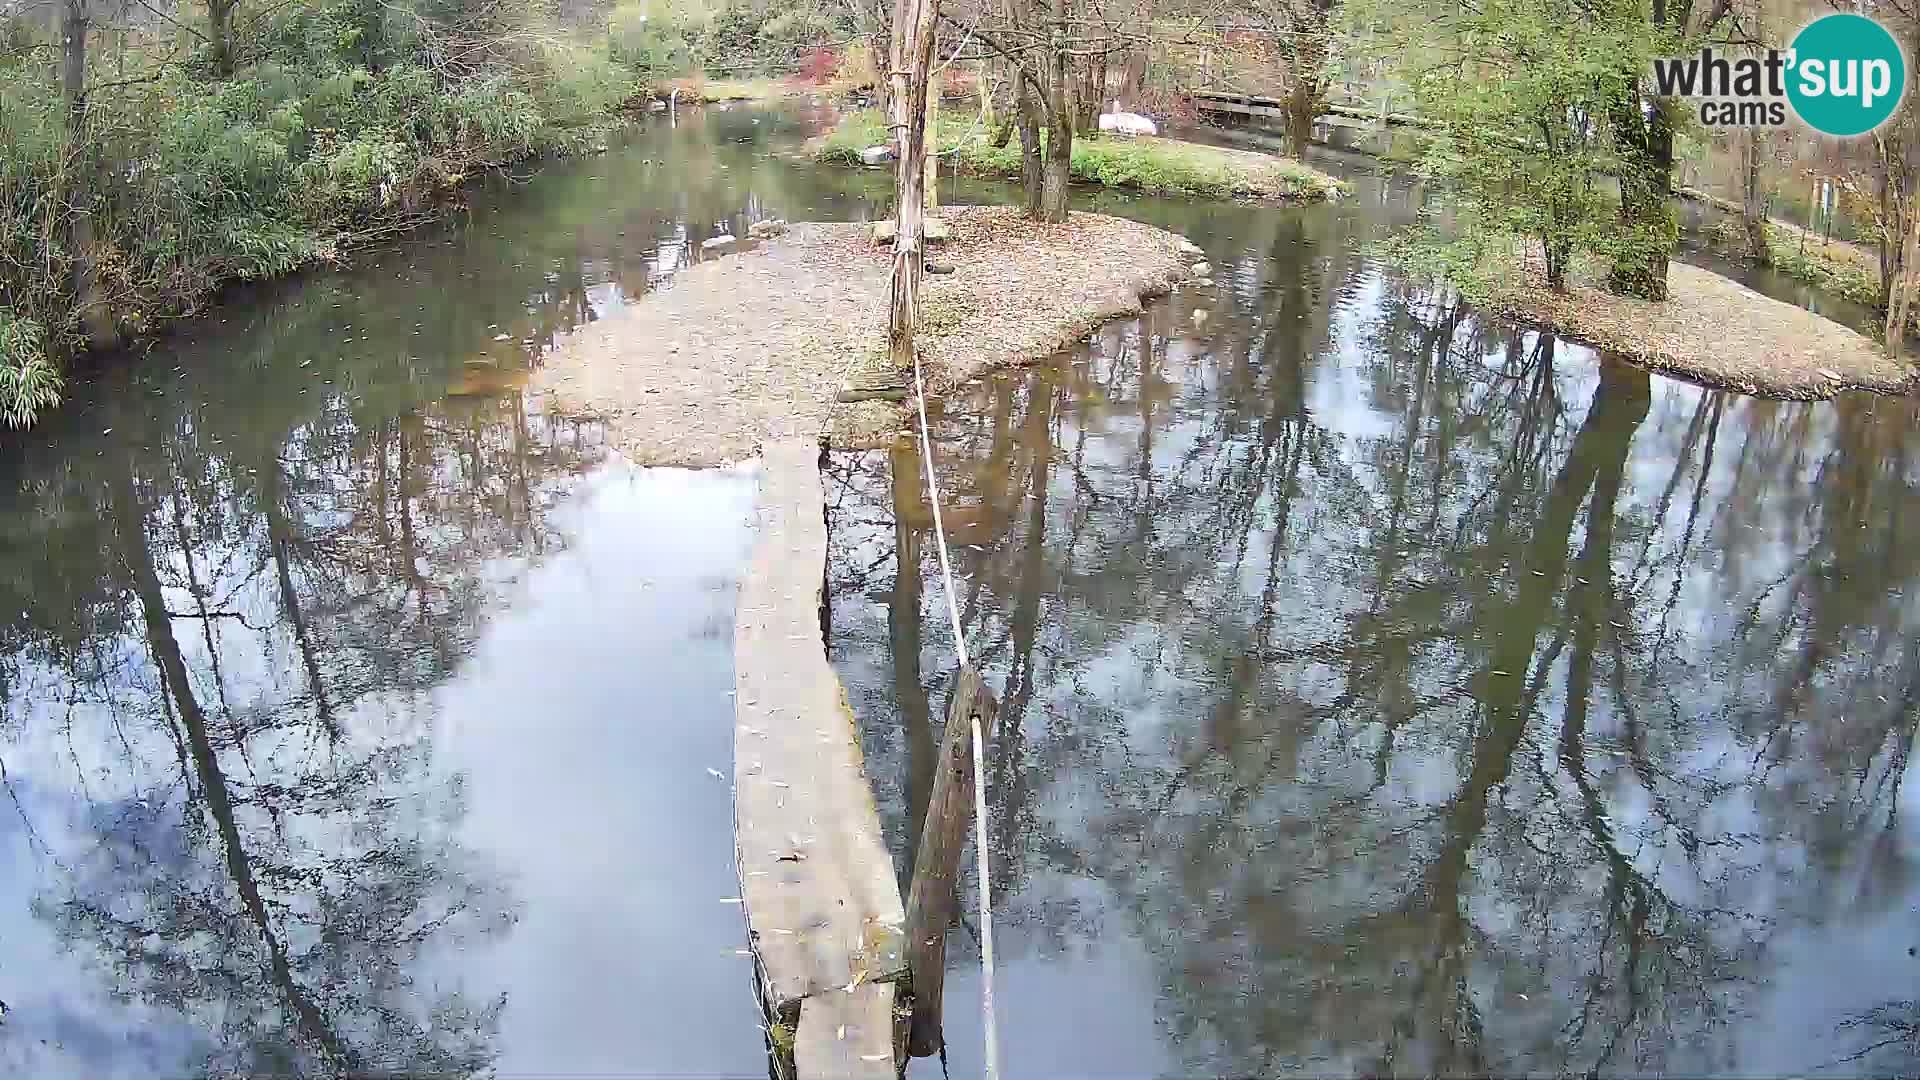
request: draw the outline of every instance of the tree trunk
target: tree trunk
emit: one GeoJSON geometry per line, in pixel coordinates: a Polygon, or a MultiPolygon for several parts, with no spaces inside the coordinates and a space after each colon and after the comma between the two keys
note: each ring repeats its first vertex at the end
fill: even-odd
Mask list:
{"type": "Polygon", "coordinates": [[[1148,54],[1143,48],[1128,53],[1124,65],[1119,97],[1125,107],[1132,111],[1140,111],[1139,103],[1144,91],[1148,66],[1148,54]]]}
{"type": "Polygon", "coordinates": [[[1761,168],[1763,160],[1762,132],[1756,129],[1747,132],[1743,145],[1742,222],[1749,258],[1763,265],[1770,264],[1771,259],[1767,233],[1767,211],[1761,181],[1761,168]]]}
{"type": "Polygon", "coordinates": [[[1067,218],[1072,145],[1074,136],[1074,94],[1064,28],[1056,28],[1049,51],[1048,83],[1044,100],[1047,127],[1038,220],[1055,223],[1064,222],[1067,218]]]}
{"type": "Polygon", "coordinates": [[[1076,97],[1074,112],[1076,132],[1083,135],[1098,132],[1098,118],[1104,107],[1108,65],[1107,57],[1103,54],[1088,59],[1076,97]]]}
{"type": "Polygon", "coordinates": [[[1564,235],[1550,235],[1542,237],[1547,286],[1555,292],[1564,292],[1566,287],[1566,271],[1572,255],[1572,242],[1564,235]]]}
{"type": "Polygon", "coordinates": [[[1021,180],[1023,189],[1025,214],[1030,218],[1038,219],[1041,214],[1043,179],[1043,169],[1041,139],[1041,111],[1035,100],[1036,96],[1024,76],[1018,76],[1016,95],[1016,112],[1021,144],[1021,180]]]}
{"type": "Polygon", "coordinates": [[[904,0],[896,12],[894,52],[899,62],[892,70],[894,89],[899,98],[894,114],[903,122],[896,176],[896,226],[889,294],[888,352],[892,365],[901,372],[912,368],[916,354],[914,341],[919,319],[919,294],[924,271],[924,213],[928,92],[938,0],[904,0]]]}
{"type": "Polygon", "coordinates": [[[895,0],[892,12],[892,27],[882,81],[884,85],[884,110],[889,119],[888,142],[894,148],[896,163],[905,157],[908,128],[908,106],[909,60],[907,36],[910,32],[914,0],[895,0]]]}
{"type": "Polygon", "coordinates": [[[1614,103],[1614,121],[1620,133],[1621,158],[1619,176],[1624,248],[1613,260],[1608,287],[1618,294],[1656,301],[1666,300],[1668,264],[1677,242],[1677,226],[1671,210],[1671,175],[1673,159],[1673,126],[1665,104],[1656,101],[1650,110],[1643,111],[1641,96],[1636,85],[1614,103]]]}
{"type": "Polygon", "coordinates": [[[1064,222],[1068,216],[1073,130],[1068,114],[1063,111],[1056,113],[1048,130],[1043,166],[1040,202],[1036,220],[1054,223],[1064,222]]]}
{"type": "Polygon", "coordinates": [[[1010,142],[1016,126],[1014,113],[1009,112],[998,118],[994,124],[989,128],[989,144],[996,150],[1005,148],[1010,142]]]}
{"type": "Polygon", "coordinates": [[[69,171],[67,198],[68,223],[66,240],[71,267],[70,286],[79,320],[91,347],[104,350],[120,344],[118,330],[98,278],[96,257],[94,154],[87,128],[86,54],[90,20],[88,0],[65,0],[62,21],[62,88],[66,112],[69,171]]]}
{"type": "MultiPolygon", "coordinates": [[[[1873,138],[1876,162],[1876,188],[1880,226],[1876,243],[1880,275],[1878,300],[1883,311],[1891,308],[1895,284],[1903,277],[1905,239],[1909,233],[1908,218],[1914,205],[1915,170],[1908,147],[1909,140],[1902,130],[1878,132],[1873,138]]],[[[1816,215],[1821,204],[1820,185],[1816,182],[1810,204],[1808,230],[1802,237],[1803,251],[1806,235],[1812,234],[1818,227],[1816,215]]]]}
{"type": "Polygon", "coordinates": [[[236,0],[208,0],[209,37],[211,60],[216,76],[222,79],[230,77],[234,70],[231,24],[236,0]]]}
{"type": "Polygon", "coordinates": [[[1913,192],[1909,191],[1902,200],[1901,216],[1904,220],[1904,233],[1887,282],[1888,308],[1883,330],[1886,349],[1896,356],[1903,352],[1907,325],[1912,310],[1917,285],[1916,272],[1920,265],[1920,210],[1913,192]]]}
{"type": "Polygon", "coordinates": [[[1326,55],[1326,43],[1320,26],[1311,24],[1302,27],[1296,42],[1290,71],[1291,81],[1286,108],[1286,136],[1290,152],[1297,157],[1303,155],[1311,141],[1315,121],[1320,111],[1326,55]]]}
{"type": "Polygon", "coordinates": [[[975,61],[974,69],[981,127],[987,130],[995,130],[997,126],[994,104],[994,91],[990,66],[985,60],[975,61]]]}
{"type": "MultiPolygon", "coordinates": [[[[869,42],[869,51],[880,74],[873,87],[875,98],[874,104],[883,115],[892,116],[895,108],[893,85],[890,75],[888,44],[892,35],[887,31],[882,30],[871,35],[869,42]]],[[[879,19],[880,24],[884,25],[885,19],[879,19]]]]}

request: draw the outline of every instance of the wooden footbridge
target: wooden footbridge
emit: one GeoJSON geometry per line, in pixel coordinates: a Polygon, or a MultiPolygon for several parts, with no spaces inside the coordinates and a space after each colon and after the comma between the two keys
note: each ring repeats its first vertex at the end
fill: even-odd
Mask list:
{"type": "Polygon", "coordinates": [[[939,992],[958,861],[973,811],[969,715],[991,722],[992,702],[968,668],[957,682],[908,904],[904,906],[864,768],[857,728],[840,683],[827,661],[820,614],[826,564],[826,534],[817,442],[771,441],[762,452],[756,536],[738,597],[735,633],[736,709],[734,782],[736,858],[750,946],[776,1074],[790,1080],[890,1080],[900,1074],[909,1051],[919,1057],[939,1049],[939,992]],[[904,987],[910,971],[921,994],[910,1009],[904,987]]]}
{"type": "MultiPolygon", "coordinates": [[[[1262,121],[1286,121],[1289,103],[1277,98],[1226,91],[1203,90],[1192,93],[1195,104],[1200,113],[1262,121]]],[[[1326,102],[1316,117],[1317,124],[1335,127],[1375,130],[1391,127],[1430,128],[1436,126],[1433,122],[1414,115],[1386,110],[1359,102],[1326,102]]]]}

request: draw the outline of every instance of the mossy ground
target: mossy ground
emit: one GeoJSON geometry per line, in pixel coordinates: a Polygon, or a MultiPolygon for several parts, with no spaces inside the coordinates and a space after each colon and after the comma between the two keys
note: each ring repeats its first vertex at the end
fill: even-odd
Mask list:
{"type": "MultiPolygon", "coordinates": [[[[1345,191],[1343,182],[1289,158],[1163,138],[1081,135],[1074,138],[1071,171],[1075,180],[1155,194],[1179,194],[1220,198],[1247,197],[1297,202],[1322,201],[1345,191]]],[[[944,114],[936,128],[937,151],[960,172],[1017,179],[1020,173],[1020,153],[1017,138],[1000,147],[993,146],[987,127],[970,114],[944,114]]],[[[886,142],[886,120],[877,110],[862,110],[845,115],[835,130],[817,143],[813,156],[821,162],[857,165],[861,149],[886,142]]]]}

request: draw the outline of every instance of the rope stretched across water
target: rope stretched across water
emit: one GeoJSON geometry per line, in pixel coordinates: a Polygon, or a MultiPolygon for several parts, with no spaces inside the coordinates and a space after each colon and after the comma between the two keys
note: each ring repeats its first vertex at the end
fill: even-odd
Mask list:
{"type": "MultiPolygon", "coordinates": [[[[993,937],[990,908],[990,886],[983,740],[978,718],[970,714],[973,765],[975,826],[978,888],[978,914],[982,955],[982,1010],[985,1042],[983,1071],[987,1080],[997,1080],[997,1029],[993,999],[994,969],[993,937]]],[[[919,426],[919,438],[931,506],[943,582],[957,655],[963,668],[970,664],[961,626],[940,510],[940,501],[931,448],[925,401],[925,388],[917,351],[914,360],[915,397],[919,426]]],[[[908,572],[903,566],[897,572],[908,572]]]]}

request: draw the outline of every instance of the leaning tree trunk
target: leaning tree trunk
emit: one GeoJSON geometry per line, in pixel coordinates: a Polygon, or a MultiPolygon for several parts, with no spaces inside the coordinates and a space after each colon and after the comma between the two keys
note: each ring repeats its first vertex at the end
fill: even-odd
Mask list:
{"type": "MultiPolygon", "coordinates": [[[[1906,122],[1901,118],[1902,128],[1884,129],[1873,136],[1874,142],[1879,223],[1877,250],[1880,273],[1879,303],[1883,310],[1892,309],[1895,291],[1913,268],[1905,253],[1914,213],[1920,197],[1920,155],[1915,152],[1920,145],[1904,128],[1906,122]]],[[[1820,186],[1817,182],[1811,206],[1821,207],[1820,186]]],[[[1817,223],[1810,210],[1809,234],[1813,232],[1817,223]]]]}
{"type": "Polygon", "coordinates": [[[1614,103],[1614,121],[1622,136],[1619,175],[1623,248],[1612,263],[1608,285],[1614,293],[1655,301],[1666,300],[1668,264],[1677,243],[1677,225],[1671,209],[1673,150],[1673,127],[1666,105],[1656,102],[1650,110],[1643,109],[1641,96],[1636,85],[1614,103]]]}
{"type": "Polygon", "coordinates": [[[1550,231],[1542,240],[1547,284],[1550,290],[1562,293],[1566,292],[1566,273],[1572,257],[1572,240],[1564,234],[1550,231]]]}
{"type": "Polygon", "coordinates": [[[1771,264],[1767,225],[1767,210],[1761,175],[1764,155],[1761,141],[1764,136],[1759,130],[1749,130],[1743,143],[1743,172],[1741,214],[1746,244],[1750,258],[1763,265],[1771,264]]]}
{"type": "MultiPolygon", "coordinates": [[[[1879,306],[1884,310],[1889,306],[1891,286],[1901,238],[1904,233],[1897,218],[1900,201],[1897,196],[1891,161],[1884,140],[1875,137],[1878,170],[1876,192],[1879,215],[1876,243],[1876,251],[1879,273],[1879,306]]],[[[1800,238],[1801,254],[1805,251],[1806,238],[1813,231],[1818,197],[1810,197],[1807,225],[1800,238]]]]}
{"type": "Polygon", "coordinates": [[[898,61],[892,71],[893,86],[898,99],[894,115],[904,122],[896,175],[896,223],[893,264],[889,290],[889,356],[892,364],[902,371],[912,368],[915,358],[915,339],[919,318],[919,293],[924,271],[924,213],[928,92],[938,0],[905,0],[896,11],[894,55],[898,61]]]}
{"type": "Polygon", "coordinates": [[[70,286],[78,316],[89,345],[96,349],[112,348],[119,343],[119,333],[99,279],[97,264],[95,156],[89,135],[86,78],[86,52],[90,21],[88,0],[65,0],[62,12],[62,88],[66,111],[67,154],[69,165],[66,240],[70,262],[70,286]]]}
{"type": "MultiPolygon", "coordinates": [[[[1017,92],[1012,107],[1007,107],[1004,100],[997,102],[1006,74],[994,77],[994,65],[982,61],[979,71],[981,82],[981,120],[988,133],[988,142],[995,149],[1005,148],[1011,140],[1018,118],[1018,101],[1017,92]]],[[[1016,67],[1010,72],[1014,87],[1019,87],[1021,75],[1016,67]]]]}
{"type": "Polygon", "coordinates": [[[1888,299],[1888,308],[1883,330],[1887,350],[1897,356],[1903,351],[1908,323],[1914,309],[1915,293],[1920,290],[1920,201],[1910,189],[1904,189],[1901,205],[1902,230],[1886,284],[1888,299]]]}

